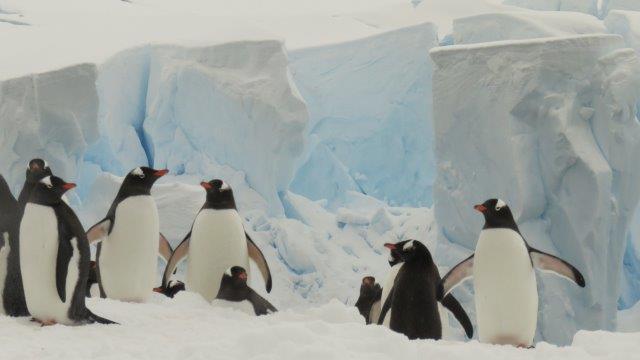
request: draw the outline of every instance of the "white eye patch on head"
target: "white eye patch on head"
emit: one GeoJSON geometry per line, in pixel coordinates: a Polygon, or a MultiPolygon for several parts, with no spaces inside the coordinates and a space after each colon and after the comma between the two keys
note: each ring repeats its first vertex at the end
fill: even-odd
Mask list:
{"type": "Polygon", "coordinates": [[[506,204],[503,200],[499,199],[498,199],[496,203],[496,205],[495,210],[498,211],[502,209],[502,208],[506,206],[506,204]]]}
{"type": "Polygon", "coordinates": [[[412,240],[404,244],[403,249],[405,251],[412,249],[413,249],[414,245],[414,241],[412,240]]]}
{"type": "Polygon", "coordinates": [[[230,187],[227,183],[223,181],[221,186],[220,189],[221,190],[226,190],[230,189],[230,187]]]}
{"type": "Polygon", "coordinates": [[[41,183],[45,185],[50,188],[51,186],[52,188],[52,184],[50,176],[47,176],[40,180],[40,184],[41,183]]]}
{"type": "Polygon", "coordinates": [[[225,272],[226,275],[231,276],[232,276],[231,267],[229,267],[225,272]]]}
{"type": "Polygon", "coordinates": [[[141,176],[141,177],[144,176],[144,173],[140,167],[138,167],[133,170],[132,171],[131,173],[132,175],[141,176]]]}

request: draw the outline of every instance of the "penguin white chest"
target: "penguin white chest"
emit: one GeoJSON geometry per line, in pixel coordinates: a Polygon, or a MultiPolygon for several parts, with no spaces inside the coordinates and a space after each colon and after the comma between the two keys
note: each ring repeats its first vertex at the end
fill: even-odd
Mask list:
{"type": "Polygon", "coordinates": [[[538,297],[535,272],[533,268],[526,244],[518,233],[510,229],[486,229],[481,231],[474,258],[474,277],[475,299],[479,337],[481,342],[527,346],[532,344],[536,329],[537,321],[538,297]]]}
{"type": "Polygon", "coordinates": [[[216,210],[212,209],[203,209],[197,216],[193,225],[189,248],[189,255],[187,267],[186,288],[201,294],[207,301],[214,300],[217,295],[224,272],[232,266],[244,266],[249,276],[249,263],[247,249],[246,237],[241,219],[237,211],[233,209],[216,210]]]}
{"type": "MultiPolygon", "coordinates": [[[[20,228],[20,260],[26,303],[29,311],[33,317],[42,321],[55,321],[59,323],[69,323],[68,314],[68,306],[62,302],[58,293],[56,283],[56,271],[59,240],[58,223],[54,210],[49,207],[30,203],[26,205],[20,228]]],[[[72,296],[72,293],[67,293],[67,303],[72,296]]],[[[71,286],[66,286],[67,292],[71,286]]],[[[74,282],[67,279],[67,283],[74,282]]],[[[70,262],[69,267],[74,263],[70,262]]]]}
{"type": "Polygon", "coordinates": [[[101,282],[107,297],[119,300],[141,302],[147,300],[150,295],[155,284],[159,235],[159,220],[157,208],[154,200],[150,195],[130,197],[122,201],[116,208],[113,228],[107,239],[102,242],[99,262],[101,282]]]}

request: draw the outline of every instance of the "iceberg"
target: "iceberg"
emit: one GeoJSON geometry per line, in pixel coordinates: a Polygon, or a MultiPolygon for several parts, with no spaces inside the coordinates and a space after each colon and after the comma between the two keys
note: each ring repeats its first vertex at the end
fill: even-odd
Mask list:
{"type": "Polygon", "coordinates": [[[310,116],[309,124],[310,146],[304,162],[297,172],[290,187],[293,192],[316,200],[327,199],[331,208],[338,208],[347,191],[359,191],[395,205],[431,206],[431,187],[435,177],[431,112],[431,64],[425,52],[438,45],[436,28],[431,24],[421,24],[350,42],[293,51],[290,55],[293,76],[308,107],[310,116]]]}
{"type": "Polygon", "coordinates": [[[540,302],[538,339],[566,345],[578,329],[615,329],[615,318],[621,286],[620,274],[630,221],[640,197],[640,170],[636,165],[640,150],[640,128],[635,109],[640,93],[640,62],[634,51],[626,48],[621,37],[613,35],[591,35],[571,37],[450,46],[431,50],[434,67],[434,120],[438,174],[434,187],[434,211],[441,239],[473,249],[483,220],[473,212],[472,205],[494,197],[502,198],[510,205],[525,237],[531,245],[562,257],[581,269],[587,280],[587,289],[580,289],[556,277],[539,276],[540,302]]]}

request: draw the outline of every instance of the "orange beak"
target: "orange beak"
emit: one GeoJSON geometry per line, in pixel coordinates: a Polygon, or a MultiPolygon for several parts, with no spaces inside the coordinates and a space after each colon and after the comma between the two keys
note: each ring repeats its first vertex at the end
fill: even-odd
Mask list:
{"type": "Polygon", "coordinates": [[[476,205],[475,204],[474,209],[482,213],[484,213],[487,209],[484,205],[480,204],[478,205],[476,205]]]}
{"type": "Polygon", "coordinates": [[[167,169],[162,169],[164,170],[159,170],[155,171],[153,175],[157,177],[161,177],[169,173],[169,170],[167,169]]]}
{"type": "Polygon", "coordinates": [[[69,190],[75,188],[77,185],[74,183],[66,183],[62,186],[64,190],[69,190]]]}
{"type": "Polygon", "coordinates": [[[208,190],[212,188],[212,185],[207,182],[201,182],[200,185],[204,188],[208,190]]]}
{"type": "Polygon", "coordinates": [[[385,247],[391,250],[395,250],[396,249],[396,245],[391,243],[385,243],[384,246],[385,247]]]}

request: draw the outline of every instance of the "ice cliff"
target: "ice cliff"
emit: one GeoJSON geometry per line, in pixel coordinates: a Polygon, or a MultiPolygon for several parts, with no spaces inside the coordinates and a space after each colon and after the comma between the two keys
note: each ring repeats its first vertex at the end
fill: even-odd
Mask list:
{"type": "Polygon", "coordinates": [[[640,149],[640,125],[635,115],[635,107],[638,97],[640,63],[634,52],[625,48],[621,37],[608,35],[501,42],[440,48],[430,52],[436,66],[434,77],[434,121],[438,175],[434,188],[435,215],[442,238],[473,250],[482,219],[473,212],[472,205],[488,198],[499,197],[506,200],[531,245],[558,254],[582,269],[589,283],[585,291],[558,278],[540,276],[541,303],[539,317],[540,338],[567,344],[577,329],[614,328],[618,294],[621,286],[620,273],[628,226],[640,194],[640,172],[636,165],[640,149]]]}

